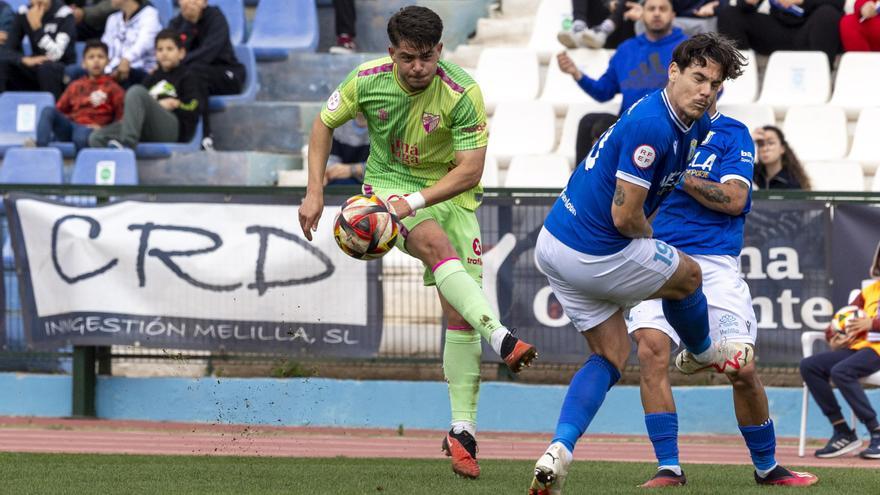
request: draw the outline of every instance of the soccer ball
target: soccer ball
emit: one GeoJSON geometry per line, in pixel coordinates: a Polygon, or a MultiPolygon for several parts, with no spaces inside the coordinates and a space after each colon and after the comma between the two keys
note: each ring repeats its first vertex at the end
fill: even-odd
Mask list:
{"type": "Polygon", "coordinates": [[[335,220],[334,229],[334,237],[341,250],[346,254],[356,259],[367,260],[380,258],[394,247],[399,235],[398,220],[392,209],[380,197],[373,195],[357,195],[348,199],[343,205],[335,220]]]}
{"type": "Polygon", "coordinates": [[[865,312],[856,306],[845,306],[837,311],[832,318],[831,323],[832,329],[841,334],[845,333],[847,324],[854,319],[865,318],[865,312]]]}

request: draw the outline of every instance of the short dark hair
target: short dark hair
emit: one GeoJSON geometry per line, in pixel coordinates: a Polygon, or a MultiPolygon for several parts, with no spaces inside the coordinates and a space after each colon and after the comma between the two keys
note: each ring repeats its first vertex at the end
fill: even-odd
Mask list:
{"type": "Polygon", "coordinates": [[[695,36],[681,43],[674,49],[673,60],[681,71],[693,65],[705,67],[710,59],[721,66],[723,80],[735,79],[742,74],[746,59],[736,47],[733,41],[716,33],[704,33],[695,36]]]}
{"type": "Polygon", "coordinates": [[[96,49],[103,50],[105,55],[109,55],[109,49],[107,45],[99,39],[90,39],[85,42],[85,45],[83,51],[83,57],[90,49],[96,49]]]}
{"type": "Polygon", "coordinates": [[[393,46],[398,47],[401,41],[405,41],[414,47],[419,49],[432,48],[439,43],[442,35],[443,25],[441,18],[429,8],[414,5],[402,8],[389,19],[387,30],[389,39],[393,46]]]}
{"type": "Polygon", "coordinates": [[[157,45],[159,41],[164,39],[173,41],[178,49],[184,48],[184,44],[180,34],[175,30],[166,28],[159,31],[155,38],[155,44],[157,45]]]}

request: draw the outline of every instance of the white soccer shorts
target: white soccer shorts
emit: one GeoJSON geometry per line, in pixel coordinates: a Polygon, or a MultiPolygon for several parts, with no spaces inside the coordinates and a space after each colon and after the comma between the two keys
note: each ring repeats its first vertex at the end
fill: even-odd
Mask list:
{"type": "MultiPolygon", "coordinates": [[[[748,343],[754,345],[756,340],[757,324],[749,288],[740,274],[738,258],[732,256],[694,255],[693,258],[701,267],[703,279],[702,289],[707,299],[709,312],[710,334],[713,341],[731,341],[748,343]]],[[[659,330],[668,335],[676,345],[680,345],[680,338],[666,320],[662,308],[662,300],[654,299],[645,301],[632,308],[627,315],[626,321],[629,334],[640,328],[650,328],[659,330]]]]}
{"type": "Polygon", "coordinates": [[[556,238],[544,228],[538,236],[535,251],[535,261],[539,270],[547,276],[551,289],[577,330],[584,333],[610,318],[618,309],[626,309],[634,306],[660,289],[673,274],[678,266],[680,259],[677,250],[662,241],[646,238],[632,240],[628,246],[616,253],[606,256],[592,256],[570,248],[556,238]]]}

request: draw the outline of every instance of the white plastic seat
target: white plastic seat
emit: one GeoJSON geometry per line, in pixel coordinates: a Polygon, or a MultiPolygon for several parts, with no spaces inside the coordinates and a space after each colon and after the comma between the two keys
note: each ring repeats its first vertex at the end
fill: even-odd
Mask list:
{"type": "Polygon", "coordinates": [[[880,173],[876,173],[873,177],[871,189],[872,192],[880,192],[880,173]]]}
{"type": "Polygon", "coordinates": [[[811,182],[812,190],[817,191],[839,191],[862,192],[865,188],[865,184],[864,175],[861,168],[858,163],[843,161],[830,161],[828,162],[806,162],[804,165],[805,171],[811,182]]]}
{"type": "MultiPolygon", "coordinates": [[[[543,90],[539,99],[552,104],[558,116],[564,116],[571,104],[586,103],[592,103],[597,110],[617,114],[623,97],[619,94],[607,102],[598,102],[588,95],[574,80],[570,75],[562,72],[558,65],[557,59],[554,55],[550,60],[548,67],[543,90]]],[[[599,78],[607,70],[610,58],[610,52],[605,50],[577,49],[568,51],[569,55],[584,74],[595,79],[599,78]]]]}
{"type": "Polygon", "coordinates": [[[506,188],[557,188],[561,189],[567,184],[571,170],[565,157],[554,154],[546,155],[516,155],[511,161],[504,184],[506,188]]]}
{"type": "Polygon", "coordinates": [[[610,109],[594,102],[595,103],[583,103],[573,104],[569,106],[563,122],[560,141],[555,153],[564,156],[572,167],[575,165],[575,155],[576,141],[579,124],[582,117],[588,113],[601,112],[605,112],[617,115],[618,108],[610,109]]]}
{"type": "Polygon", "coordinates": [[[880,166],[880,156],[877,152],[877,147],[875,141],[880,135],[880,107],[870,107],[862,110],[856,124],[851,150],[847,158],[860,163],[864,171],[868,174],[875,174],[880,166]]]}
{"type": "Polygon", "coordinates": [[[763,88],[758,103],[773,105],[778,118],[782,116],[788,107],[799,105],[815,105],[822,104],[828,101],[831,86],[829,62],[827,57],[824,53],[815,51],[776,51],[771,54],[769,58],[763,81],[763,88]]]}
{"type": "Polygon", "coordinates": [[[821,106],[797,106],[789,109],[784,120],[783,129],[786,139],[801,161],[839,160],[846,155],[848,142],[846,115],[841,108],[828,105],[821,106]]]}
{"type": "Polygon", "coordinates": [[[743,73],[739,78],[724,83],[724,91],[719,103],[725,105],[753,103],[756,99],[758,95],[759,80],[756,54],[751,50],[745,50],[741,52],[747,58],[747,64],[744,68],[743,73]]]}
{"type": "Polygon", "coordinates": [[[487,154],[485,158],[483,171],[481,181],[482,187],[493,188],[500,187],[498,163],[495,157],[487,154]]]}
{"type": "Polygon", "coordinates": [[[776,119],[772,106],[754,103],[738,104],[718,104],[718,110],[725,115],[740,121],[747,126],[750,131],[758,127],[762,127],[766,125],[776,125],[776,119]]]}
{"type": "Polygon", "coordinates": [[[523,154],[544,154],[551,153],[555,144],[555,116],[552,106],[547,103],[535,101],[525,101],[521,102],[504,102],[499,104],[490,124],[487,154],[492,155],[496,158],[500,167],[504,169],[513,156],[523,154]]]}
{"type": "Polygon", "coordinates": [[[863,108],[876,106],[880,106],[880,93],[866,86],[867,81],[880,81],[880,53],[872,52],[846,52],[841,57],[837,71],[834,90],[830,103],[843,108],[850,119],[856,119],[863,108]]]}
{"type": "MultiPolygon", "coordinates": [[[[799,436],[798,453],[799,457],[804,457],[805,453],[806,435],[806,426],[809,395],[809,391],[805,383],[803,387],[803,392],[800,429],[799,436]]],[[[813,349],[815,342],[825,339],[824,332],[814,331],[807,331],[802,333],[801,337],[803,357],[806,358],[813,355],[813,349]]],[[[862,383],[880,386],[880,371],[861,379],[862,383]]],[[[851,424],[855,425],[857,420],[853,411],[851,424]]]]}
{"type": "Polygon", "coordinates": [[[557,34],[572,18],[572,7],[571,0],[542,0],[536,11],[531,36],[527,47],[536,52],[542,64],[546,63],[559,52],[567,48],[558,42],[557,34]]]}
{"type": "Polygon", "coordinates": [[[539,70],[537,57],[533,51],[520,48],[497,48],[491,47],[483,50],[480,55],[476,73],[476,78],[482,90],[487,113],[491,114],[498,103],[505,101],[514,101],[533,100],[538,96],[539,84],[539,70]]]}

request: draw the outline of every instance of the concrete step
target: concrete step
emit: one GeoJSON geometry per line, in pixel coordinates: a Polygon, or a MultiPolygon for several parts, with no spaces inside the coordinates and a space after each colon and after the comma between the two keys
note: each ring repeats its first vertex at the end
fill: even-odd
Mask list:
{"type": "Polygon", "coordinates": [[[138,170],[140,183],[146,185],[220,185],[271,186],[277,182],[279,171],[289,170],[303,167],[301,157],[290,154],[281,154],[258,152],[199,152],[175,154],[168,158],[157,160],[138,160],[138,170]]]}
{"type": "Polygon", "coordinates": [[[232,106],[223,112],[211,114],[211,124],[216,150],[249,150],[282,153],[299,154],[303,145],[307,142],[309,131],[314,118],[320,110],[322,103],[265,102],[260,101],[248,104],[232,106]]]}

